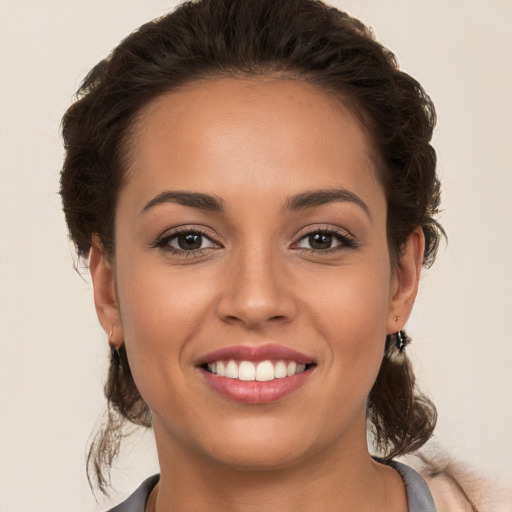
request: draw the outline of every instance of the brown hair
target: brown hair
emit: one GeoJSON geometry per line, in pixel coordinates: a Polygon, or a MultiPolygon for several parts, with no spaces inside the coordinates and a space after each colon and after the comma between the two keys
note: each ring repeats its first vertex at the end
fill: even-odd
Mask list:
{"type": "MultiPolygon", "coordinates": [[[[200,0],[184,3],[171,13],[142,26],[128,37],[91,71],[78,91],[78,98],[63,117],[63,132],[66,155],[61,177],[61,194],[68,227],[79,256],[88,255],[94,233],[98,235],[106,255],[114,256],[114,215],[117,193],[122,183],[126,157],[126,143],[137,115],[143,107],[160,95],[190,83],[215,77],[236,75],[256,76],[276,74],[310,82],[337,96],[362,119],[371,137],[377,170],[387,198],[387,231],[389,251],[394,263],[399,264],[401,250],[409,234],[420,225],[427,241],[423,260],[426,266],[433,263],[443,230],[434,218],[439,206],[439,182],[436,176],[436,154],[430,143],[435,120],[434,106],[420,84],[409,75],[399,70],[393,54],[374,40],[371,31],[359,21],[316,0],[200,0]]],[[[385,356],[379,374],[368,400],[369,431],[373,432],[378,456],[387,459],[414,451],[428,440],[435,426],[436,412],[432,403],[415,389],[414,374],[408,360],[398,366],[385,356]]],[[[101,490],[105,491],[110,466],[119,449],[123,420],[147,427],[151,427],[151,415],[133,380],[124,347],[112,359],[105,391],[109,406],[108,421],[92,444],[87,465],[95,474],[101,490]]]]}

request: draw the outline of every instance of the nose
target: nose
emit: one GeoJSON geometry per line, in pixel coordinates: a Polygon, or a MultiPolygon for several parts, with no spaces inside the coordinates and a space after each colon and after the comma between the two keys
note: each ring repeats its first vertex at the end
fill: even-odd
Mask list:
{"type": "Polygon", "coordinates": [[[218,315],[225,322],[242,325],[247,328],[255,330],[263,328],[271,323],[283,323],[288,322],[294,318],[297,312],[297,305],[293,295],[291,282],[277,256],[272,254],[271,250],[262,250],[252,251],[248,248],[233,255],[227,269],[221,297],[218,306],[218,315]]]}

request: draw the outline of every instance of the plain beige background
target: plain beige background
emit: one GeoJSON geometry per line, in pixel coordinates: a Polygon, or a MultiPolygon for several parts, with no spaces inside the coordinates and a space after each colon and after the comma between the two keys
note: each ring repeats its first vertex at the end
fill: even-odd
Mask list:
{"type": "MultiPolygon", "coordinates": [[[[0,0],[0,387],[0,512],[67,511],[85,512],[103,509],[91,497],[84,471],[85,444],[103,409],[102,386],[107,355],[106,337],[95,319],[90,282],[74,273],[72,250],[68,242],[58,194],[58,180],[63,152],[59,132],[60,118],[84,74],[124,36],[142,23],[167,11],[175,4],[170,0],[0,0]]],[[[512,1],[506,0],[346,0],[335,4],[373,26],[379,39],[395,51],[403,68],[421,81],[436,103],[439,120],[435,139],[444,186],[443,222],[451,238],[448,247],[442,247],[437,263],[424,277],[409,333],[415,338],[411,350],[421,385],[433,396],[440,412],[436,440],[453,455],[472,464],[504,483],[512,483],[511,427],[512,423],[512,117],[512,1]]],[[[118,500],[157,468],[151,435],[134,437],[113,473],[120,492],[113,500],[118,500]]]]}

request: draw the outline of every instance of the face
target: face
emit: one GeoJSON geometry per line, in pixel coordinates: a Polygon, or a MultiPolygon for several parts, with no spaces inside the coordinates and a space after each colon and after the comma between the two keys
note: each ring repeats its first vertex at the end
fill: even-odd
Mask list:
{"type": "Polygon", "coordinates": [[[392,270],[386,238],[386,200],[371,160],[368,139],[356,118],[331,96],[301,81],[220,79],[164,95],[147,107],[138,121],[129,149],[130,166],[117,203],[115,256],[110,275],[106,264],[92,265],[98,311],[107,332],[113,323],[115,336],[124,341],[136,384],[152,412],[159,450],[247,469],[291,466],[331,454],[366,449],[366,400],[382,360],[386,333],[395,332],[391,318],[397,314],[406,319],[400,272],[392,270]],[[101,289],[115,290],[110,298],[118,301],[120,318],[112,320],[101,289]]]}

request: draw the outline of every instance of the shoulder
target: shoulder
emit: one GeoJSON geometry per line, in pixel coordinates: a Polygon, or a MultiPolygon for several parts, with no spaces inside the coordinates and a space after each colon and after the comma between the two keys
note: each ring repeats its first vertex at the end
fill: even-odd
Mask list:
{"type": "Polygon", "coordinates": [[[398,472],[402,478],[405,485],[409,510],[411,512],[437,512],[435,506],[431,493],[424,479],[411,467],[403,463],[396,461],[391,461],[387,463],[398,472]]]}
{"type": "Polygon", "coordinates": [[[152,490],[158,482],[160,477],[159,475],[155,475],[145,480],[125,501],[124,501],[107,512],[144,512],[147,500],[152,490]]]}
{"type": "Polygon", "coordinates": [[[437,512],[512,512],[512,493],[508,490],[503,489],[487,479],[461,466],[450,464],[447,468],[437,473],[422,471],[422,475],[427,483],[435,503],[437,512]]]}

